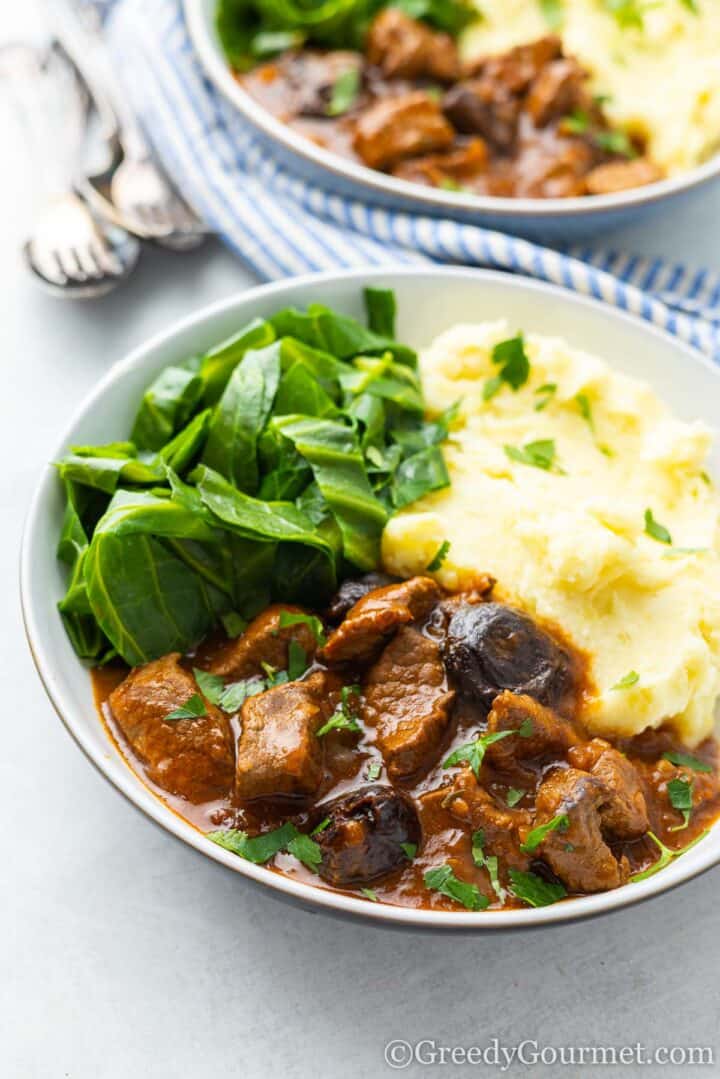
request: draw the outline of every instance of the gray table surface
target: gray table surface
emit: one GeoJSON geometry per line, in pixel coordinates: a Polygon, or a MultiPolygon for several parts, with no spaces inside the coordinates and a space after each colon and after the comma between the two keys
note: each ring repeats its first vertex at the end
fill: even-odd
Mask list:
{"type": "MultiPolygon", "coordinates": [[[[390,1074],[382,1055],[390,1039],[429,1040],[443,1046],[487,1045],[495,1035],[507,1047],[536,1038],[540,1045],[711,1046],[719,1061],[717,965],[720,953],[716,871],[648,904],[595,921],[531,933],[468,938],[400,934],[331,920],[287,907],[171,839],[128,806],[85,761],[55,717],[35,674],[21,629],[16,579],[19,539],[28,500],[43,464],[77,403],[116,359],[179,316],[252,285],[251,276],[216,242],[191,258],[147,251],[134,279],[110,298],[87,305],[65,304],[39,293],[20,268],[16,245],[26,222],[24,181],[19,171],[0,169],[0,326],[3,374],[0,470],[2,509],[0,552],[4,598],[0,639],[3,699],[1,767],[3,872],[0,890],[0,1075],[9,1079],[183,1079],[212,1076],[356,1077],[390,1074]]],[[[716,188],[682,211],[608,240],[628,250],[663,254],[720,270],[720,191],[716,188]]],[[[603,1067],[596,1074],[685,1076],[720,1074],[715,1067],[603,1067]]],[[[496,1075],[500,1069],[488,1066],[413,1063],[403,1074],[496,1075]]],[[[595,1075],[593,1068],[553,1065],[535,1068],[544,1077],[595,1075]]],[[[508,1074],[526,1073],[519,1063],[508,1074]]]]}

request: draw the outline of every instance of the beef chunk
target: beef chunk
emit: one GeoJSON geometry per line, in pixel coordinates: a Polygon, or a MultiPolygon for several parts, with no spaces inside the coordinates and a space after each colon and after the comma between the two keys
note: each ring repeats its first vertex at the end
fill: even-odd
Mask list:
{"type": "Polygon", "coordinates": [[[630,761],[603,739],[596,738],[589,742],[579,744],[570,750],[567,758],[574,767],[589,772],[604,783],[608,792],[608,799],[600,809],[603,830],[611,833],[619,838],[630,839],[638,838],[648,830],[649,824],[645,799],[638,774],[630,761]]]}
{"type": "Polygon", "coordinates": [[[334,708],[339,684],[326,672],[318,672],[301,681],[286,683],[247,699],[241,710],[242,732],[238,739],[235,790],[238,799],[307,797],[316,793],[323,778],[323,745],[315,733],[328,719],[334,708]]]}
{"type": "Polygon", "coordinates": [[[603,782],[594,776],[574,768],[554,771],[544,779],[537,792],[535,827],[547,823],[559,816],[566,815],[570,824],[565,830],[557,828],[546,836],[538,848],[538,853],[572,892],[591,893],[615,888],[626,881],[629,873],[627,859],[618,860],[607,845],[602,833],[601,809],[608,801],[608,789],[603,782]]]}
{"type": "Polygon", "coordinates": [[[330,636],[321,653],[321,658],[330,664],[351,661],[365,661],[372,657],[384,640],[401,626],[427,617],[440,598],[440,590],[435,581],[427,577],[418,576],[370,592],[353,606],[344,621],[330,636]]]}
{"type": "Polygon", "coordinates": [[[576,136],[565,137],[556,133],[551,136],[545,133],[542,141],[530,141],[525,145],[521,166],[518,166],[515,188],[516,194],[529,197],[546,198],[574,197],[586,194],[586,179],[588,171],[592,168],[598,152],[587,140],[576,136]]]}
{"type": "Polygon", "coordinates": [[[520,99],[512,94],[503,84],[486,78],[479,78],[459,83],[448,90],[443,99],[443,112],[456,129],[465,134],[480,135],[500,151],[510,151],[514,145],[522,104],[520,99]]]}
{"type": "Polygon", "coordinates": [[[364,163],[373,168],[384,169],[403,159],[450,147],[454,137],[453,129],[443,115],[438,104],[427,93],[416,91],[381,100],[360,114],[358,119],[353,142],[355,150],[364,163]]]}
{"type": "Polygon", "coordinates": [[[234,763],[233,743],[228,718],[206,700],[206,716],[177,720],[166,720],[167,715],[186,704],[199,690],[194,677],[179,664],[180,653],[173,653],[133,670],[111,694],[109,700],[113,715],[134,753],[144,765],[149,779],[163,789],[197,803],[225,796],[231,789],[234,763]]]}
{"type": "Polygon", "coordinates": [[[393,175],[403,179],[438,186],[456,184],[460,187],[486,171],[488,160],[487,147],[483,140],[476,137],[443,153],[427,155],[402,162],[392,169],[393,175]]]}
{"type": "Polygon", "coordinates": [[[453,691],[448,692],[439,646],[413,627],[402,627],[369,672],[364,687],[364,719],[377,730],[377,745],[383,755],[390,779],[405,778],[430,767],[439,749],[450,722],[453,691]]]}
{"type": "Polygon", "coordinates": [[[208,667],[211,672],[228,679],[237,680],[263,674],[262,664],[266,663],[279,670],[288,668],[288,648],[290,640],[297,641],[311,660],[314,655],[317,645],[313,632],[306,623],[297,623],[280,628],[281,612],[304,613],[301,608],[288,604],[276,604],[268,607],[252,621],[246,630],[236,639],[229,641],[216,652],[208,667]]]}
{"type": "Polygon", "coordinates": [[[402,848],[404,843],[420,844],[420,826],[415,808],[409,800],[391,787],[373,783],[317,807],[318,822],[329,817],[330,824],[317,833],[315,838],[322,850],[322,862],[318,871],[321,877],[335,886],[357,886],[378,880],[407,864],[407,855],[402,848]]]}
{"type": "Polygon", "coordinates": [[[379,67],[387,78],[400,78],[413,79],[425,76],[443,81],[452,82],[460,76],[460,60],[455,42],[449,34],[434,31],[425,24],[411,18],[396,8],[386,8],[374,19],[369,31],[366,46],[366,54],[370,63],[379,67]]]}
{"type": "Polygon", "coordinates": [[[500,731],[517,730],[525,723],[531,727],[531,733],[526,737],[518,735],[501,739],[487,747],[487,758],[497,768],[507,771],[515,770],[519,762],[551,756],[562,756],[578,739],[570,723],[529,696],[505,691],[495,697],[488,719],[488,733],[496,733],[500,731]]]}
{"type": "Polygon", "coordinates": [[[532,42],[517,46],[503,53],[488,57],[482,57],[473,62],[467,73],[482,76],[504,84],[511,93],[518,94],[524,93],[547,65],[562,57],[562,41],[557,35],[547,35],[532,42]]]}
{"type": "Polygon", "coordinates": [[[295,106],[295,111],[298,115],[323,117],[327,116],[335,84],[339,78],[351,71],[361,73],[363,61],[361,54],[347,50],[322,51],[306,49],[299,52],[288,53],[278,61],[291,89],[295,106]]]}
{"type": "Polygon", "coordinates": [[[399,578],[380,572],[370,572],[358,578],[351,578],[344,581],[330,601],[326,613],[328,620],[333,623],[339,623],[357,602],[370,592],[382,587],[398,582],[399,578]]]}
{"type": "Polygon", "coordinates": [[[544,66],[533,82],[526,98],[525,106],[536,126],[543,127],[552,120],[556,120],[587,104],[584,86],[587,75],[574,59],[558,59],[544,66]]]}
{"type": "Polygon", "coordinates": [[[498,603],[481,603],[460,605],[450,619],[444,650],[445,662],[463,694],[489,711],[495,697],[505,689],[530,696],[549,706],[556,705],[572,685],[572,676],[569,655],[524,613],[498,603]]]}
{"type": "Polygon", "coordinates": [[[647,158],[641,157],[634,160],[622,161],[614,161],[599,165],[591,170],[586,179],[587,193],[595,195],[610,194],[632,188],[646,185],[661,180],[663,175],[660,169],[647,158]]]}
{"type": "Polygon", "coordinates": [[[489,792],[479,785],[469,766],[460,772],[443,798],[443,805],[455,819],[461,822],[471,832],[483,830],[483,848],[487,854],[497,856],[503,866],[527,870],[530,863],[529,857],[520,849],[522,833],[531,826],[531,814],[524,809],[512,809],[498,806],[489,792]]]}

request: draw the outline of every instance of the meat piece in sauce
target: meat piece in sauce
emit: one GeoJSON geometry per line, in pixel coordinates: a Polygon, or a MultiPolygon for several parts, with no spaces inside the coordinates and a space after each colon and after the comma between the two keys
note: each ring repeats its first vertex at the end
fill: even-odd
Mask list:
{"type": "Polygon", "coordinates": [[[645,834],[649,827],[646,803],[637,771],[626,757],[603,739],[596,738],[591,741],[574,746],[568,753],[568,761],[576,768],[589,772],[604,784],[608,793],[607,801],[600,809],[603,829],[619,838],[633,839],[645,834]]]}
{"type": "Polygon", "coordinates": [[[555,129],[541,140],[528,141],[523,147],[522,166],[518,168],[514,189],[516,194],[528,197],[549,198],[573,197],[585,195],[587,175],[597,158],[598,152],[585,138],[564,136],[555,129]]]}
{"type": "Polygon", "coordinates": [[[522,101],[507,90],[505,86],[483,78],[460,82],[447,91],[443,100],[443,110],[446,117],[459,132],[471,135],[480,135],[499,151],[510,151],[515,142],[522,101]]]}
{"type": "Polygon", "coordinates": [[[471,62],[467,69],[467,74],[471,76],[482,76],[505,85],[509,91],[515,94],[522,94],[528,89],[533,80],[537,78],[545,66],[564,55],[560,36],[549,34],[528,43],[516,46],[499,55],[480,57],[471,62]]]}
{"type": "MultiPolygon", "coordinates": [[[[443,796],[442,804],[452,817],[463,824],[470,833],[481,830],[483,834],[483,848],[486,854],[497,856],[502,866],[525,870],[529,868],[531,858],[521,850],[521,834],[531,826],[531,814],[524,809],[500,807],[490,793],[479,784],[470,768],[464,768],[455,778],[452,785],[443,796]]],[[[440,792],[431,792],[429,798],[440,792]]]]}
{"type": "Polygon", "coordinates": [[[400,163],[391,170],[393,175],[403,179],[438,186],[451,186],[456,185],[460,188],[484,173],[487,169],[488,155],[486,143],[482,139],[475,137],[460,145],[456,145],[447,152],[422,156],[400,163]]]}
{"type": "Polygon", "coordinates": [[[659,181],[664,177],[661,170],[647,158],[641,157],[634,160],[624,161],[614,161],[599,165],[591,170],[586,177],[586,188],[588,193],[594,195],[610,194],[659,181]]]}
{"type": "Polygon", "coordinates": [[[594,776],[574,768],[553,770],[543,781],[537,791],[535,827],[548,823],[557,817],[566,816],[569,822],[566,829],[557,828],[547,834],[537,849],[537,854],[543,858],[571,892],[590,893],[612,889],[625,882],[629,874],[629,866],[626,858],[617,860],[603,837],[601,810],[608,800],[608,790],[604,783],[594,776]]]}
{"type": "Polygon", "coordinates": [[[363,690],[364,718],[377,732],[377,744],[382,754],[391,779],[402,779],[429,768],[436,758],[450,723],[452,702],[455,694],[447,688],[445,673],[438,644],[411,626],[401,628],[369,672],[363,690]]]}
{"type": "Polygon", "coordinates": [[[180,665],[180,653],[172,653],[132,671],[110,695],[109,702],[114,717],[134,753],[143,764],[149,779],[164,790],[195,803],[212,800],[228,794],[232,787],[234,763],[233,741],[228,719],[220,710],[205,699],[206,716],[168,721],[167,716],[184,705],[200,692],[194,677],[180,665]]]}
{"type": "Polygon", "coordinates": [[[357,602],[370,592],[382,587],[398,582],[400,578],[379,572],[371,572],[357,578],[351,578],[344,581],[330,601],[326,613],[327,620],[334,623],[340,622],[357,602]]]}
{"type": "Polygon", "coordinates": [[[407,855],[401,844],[419,845],[421,838],[420,826],[416,811],[410,800],[389,786],[374,784],[363,787],[317,807],[318,821],[329,818],[330,823],[314,836],[322,851],[322,861],[318,871],[320,876],[332,885],[341,887],[368,884],[383,878],[407,864],[407,855]]]}
{"type": "Polygon", "coordinates": [[[371,659],[385,639],[402,626],[427,617],[442,596],[439,587],[432,578],[419,576],[369,592],[354,605],[343,622],[330,636],[320,655],[323,661],[332,664],[350,661],[365,661],[371,659]]]}
{"type": "Polygon", "coordinates": [[[327,117],[334,87],[339,78],[345,76],[350,72],[356,72],[361,76],[364,58],[359,53],[348,50],[323,51],[306,49],[301,51],[288,53],[275,63],[281,63],[284,78],[288,81],[294,110],[297,115],[319,117],[327,117]]]}
{"type": "Polygon", "coordinates": [[[453,143],[454,132],[435,100],[424,91],[415,91],[410,93],[394,96],[378,101],[360,114],[357,121],[353,143],[355,151],[366,165],[378,169],[384,169],[405,158],[445,149],[453,143]]]}
{"type": "Polygon", "coordinates": [[[313,658],[317,645],[314,634],[307,623],[299,622],[281,628],[281,613],[306,614],[301,608],[288,604],[273,604],[255,618],[239,637],[224,644],[216,651],[207,668],[213,673],[227,679],[238,680],[263,674],[263,662],[278,670],[286,670],[288,663],[288,649],[290,640],[295,640],[303,649],[309,661],[313,658]]]}
{"type": "Polygon", "coordinates": [[[581,107],[586,109],[588,102],[584,85],[587,77],[585,72],[575,60],[563,58],[547,63],[535,77],[526,98],[525,106],[537,127],[544,127],[552,120],[556,120],[569,115],[581,107]]]}
{"type": "Polygon", "coordinates": [[[304,680],[286,683],[249,698],[243,704],[241,713],[242,731],[238,740],[235,785],[236,798],[243,800],[262,798],[305,798],[316,794],[323,778],[323,742],[316,737],[316,731],[326,722],[333,710],[339,684],[328,672],[317,672],[304,680]]]}
{"type": "Polygon", "coordinates": [[[549,707],[557,706],[572,686],[571,662],[568,653],[547,633],[521,612],[497,602],[460,605],[450,619],[444,650],[445,663],[463,695],[487,710],[491,708],[494,698],[506,688],[517,694],[527,694],[549,707]]]}
{"type": "Polygon", "coordinates": [[[519,762],[552,757],[564,757],[571,745],[578,741],[578,737],[570,723],[529,696],[505,691],[495,697],[488,719],[487,732],[493,734],[502,731],[519,730],[525,723],[531,732],[527,736],[511,735],[487,746],[486,758],[497,768],[504,771],[514,771],[519,762]]]}
{"type": "Polygon", "coordinates": [[[378,66],[387,78],[399,78],[414,79],[420,77],[427,77],[451,83],[460,76],[461,66],[458,51],[453,39],[449,34],[435,31],[425,24],[409,17],[397,8],[386,8],[373,20],[367,37],[366,54],[370,64],[378,66]]]}

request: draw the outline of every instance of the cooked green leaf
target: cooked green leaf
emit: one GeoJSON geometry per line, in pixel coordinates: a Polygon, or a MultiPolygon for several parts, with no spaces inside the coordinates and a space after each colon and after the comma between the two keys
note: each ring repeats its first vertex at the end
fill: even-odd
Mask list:
{"type": "Polygon", "coordinates": [[[247,699],[264,691],[266,687],[265,682],[260,678],[256,676],[251,678],[243,679],[227,685],[219,699],[218,704],[228,714],[237,713],[247,699]]]}
{"type": "Polygon", "coordinates": [[[441,568],[449,552],[451,545],[449,541],[445,540],[440,546],[426,568],[430,572],[436,572],[441,568]]]}
{"type": "Polygon", "coordinates": [[[203,381],[196,371],[200,361],[191,362],[187,365],[171,365],[163,369],[145,392],[133,425],[131,438],[139,450],[160,450],[187,423],[203,392],[203,381]]]}
{"type": "Polygon", "coordinates": [[[371,331],[387,338],[393,338],[395,334],[396,304],[395,295],[393,291],[389,289],[366,287],[363,293],[367,316],[368,326],[371,331]]]}
{"type": "Polygon", "coordinates": [[[361,893],[369,900],[373,902],[379,902],[378,897],[375,891],[368,887],[361,888],[361,893]]]}
{"type": "Polygon", "coordinates": [[[331,90],[330,100],[327,107],[327,115],[333,117],[346,113],[354,104],[360,91],[361,77],[359,67],[355,66],[342,72],[336,79],[331,90]]]}
{"type": "Polygon", "coordinates": [[[450,479],[440,446],[431,446],[406,458],[399,464],[392,481],[392,496],[393,504],[398,510],[434,491],[442,489],[450,485],[450,479]]]}
{"type": "Polygon", "coordinates": [[[567,830],[570,824],[569,817],[565,814],[561,814],[554,817],[547,822],[537,826],[529,832],[520,849],[525,853],[532,853],[539,847],[548,834],[556,830],[563,832],[567,830]]]}
{"type": "Polygon", "coordinates": [[[297,828],[291,822],[287,822],[277,829],[254,837],[249,837],[246,832],[235,829],[229,829],[207,833],[207,838],[222,847],[255,864],[264,864],[280,852],[286,850],[290,842],[299,835],[297,828]]]}
{"type": "Polygon", "coordinates": [[[683,818],[682,824],[669,829],[672,831],[682,830],[688,826],[693,806],[692,791],[693,785],[691,781],[683,778],[674,778],[667,783],[667,790],[670,804],[682,814],[683,818]]]}
{"type": "Polygon", "coordinates": [[[525,719],[518,729],[499,731],[479,736],[474,740],[459,747],[448,756],[443,763],[444,769],[462,763],[468,763],[474,772],[475,776],[479,778],[479,771],[483,761],[487,747],[511,735],[517,735],[521,737],[530,737],[533,728],[531,719],[525,719]]]}
{"type": "Polygon", "coordinates": [[[504,445],[504,451],[510,460],[547,471],[560,471],[555,461],[556,451],[554,440],[544,439],[529,442],[520,448],[509,445],[504,445]]]}
{"type": "Polygon", "coordinates": [[[662,754],[664,759],[678,766],[690,768],[692,770],[701,773],[710,773],[714,770],[711,765],[692,755],[676,751],[667,751],[662,754]]]}
{"type": "Polygon", "coordinates": [[[652,510],[648,508],[644,511],[645,533],[657,541],[668,545],[672,544],[672,539],[668,530],[654,518],[652,510]]]}
{"type": "Polygon", "coordinates": [[[323,737],[332,730],[348,730],[354,733],[360,733],[361,729],[351,703],[351,697],[357,698],[359,691],[359,687],[355,685],[342,687],[341,694],[341,701],[335,712],[330,718],[316,733],[317,738],[323,737]]]}
{"type": "Polygon", "coordinates": [[[175,721],[200,718],[207,715],[207,710],[204,702],[201,696],[197,694],[193,694],[183,705],[167,714],[164,718],[167,721],[175,721]]]}
{"type": "Polygon", "coordinates": [[[666,847],[653,832],[648,831],[647,836],[656,844],[660,851],[660,857],[649,868],[630,877],[630,882],[640,882],[654,875],[678,857],[684,854],[709,835],[709,830],[705,830],[685,846],[676,850],[666,847]]]}
{"type": "Polygon", "coordinates": [[[563,26],[565,18],[565,11],[564,0],[538,0],[541,11],[546,23],[551,30],[555,31],[560,30],[563,26]]]}
{"type": "Polygon", "coordinates": [[[320,846],[309,836],[305,834],[299,833],[291,839],[287,845],[287,852],[294,856],[310,870],[316,872],[322,861],[322,851],[320,846]]]}
{"type": "Polygon", "coordinates": [[[533,907],[541,907],[553,904],[567,896],[566,890],[562,884],[547,882],[535,873],[522,871],[511,867],[509,872],[512,894],[533,907]]]}
{"type": "Polygon", "coordinates": [[[326,637],[322,621],[315,615],[308,614],[303,612],[295,612],[283,610],[279,616],[279,624],[280,628],[284,628],[300,624],[307,625],[312,633],[315,640],[318,645],[324,645],[326,642],[326,637]]]}
{"type": "Polygon", "coordinates": [[[636,671],[632,670],[617,681],[614,685],[609,688],[612,690],[621,690],[630,688],[639,682],[639,675],[636,671]]]}
{"type": "Polygon", "coordinates": [[[534,406],[535,411],[543,411],[548,405],[553,398],[557,391],[557,383],[546,383],[535,389],[535,394],[537,398],[536,402],[534,406]]]}
{"type": "Polygon", "coordinates": [[[197,668],[193,668],[193,673],[197,683],[203,695],[214,705],[219,705],[225,689],[224,681],[222,677],[197,668]]]}
{"type": "Polygon", "coordinates": [[[435,867],[425,872],[424,877],[424,882],[427,888],[440,893],[456,901],[469,910],[474,911],[485,910],[489,905],[489,900],[479,890],[476,885],[460,880],[455,874],[450,866],[446,865],[435,867]]]}
{"type": "Polygon", "coordinates": [[[417,853],[417,844],[411,843],[401,843],[400,846],[409,861],[413,861],[417,853]]]}
{"type": "Polygon", "coordinates": [[[492,363],[499,367],[498,374],[490,381],[492,387],[488,390],[487,382],[482,395],[487,399],[495,395],[500,386],[496,380],[506,384],[515,392],[521,388],[528,380],[530,372],[530,363],[526,352],[524,338],[521,333],[512,338],[501,342],[494,346],[491,356],[492,363]]]}
{"type": "Polygon", "coordinates": [[[524,796],[525,792],[515,788],[509,788],[506,795],[506,803],[509,808],[512,808],[520,802],[524,796]]]}

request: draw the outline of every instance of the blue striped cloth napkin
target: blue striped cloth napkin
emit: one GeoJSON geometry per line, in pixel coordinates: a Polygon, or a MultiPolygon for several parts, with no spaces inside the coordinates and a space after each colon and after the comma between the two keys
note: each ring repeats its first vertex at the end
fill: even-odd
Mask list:
{"type": "Polygon", "coordinates": [[[251,126],[208,81],[192,48],[179,0],[93,0],[106,13],[106,38],[131,102],[164,165],[189,203],[261,279],[274,279],[313,271],[396,264],[455,263],[523,273],[599,298],[651,321],[720,361],[720,275],[650,259],[583,248],[561,252],[491,230],[417,213],[386,210],[357,199],[335,195],[297,176],[279,164],[257,138],[251,126]]]}

